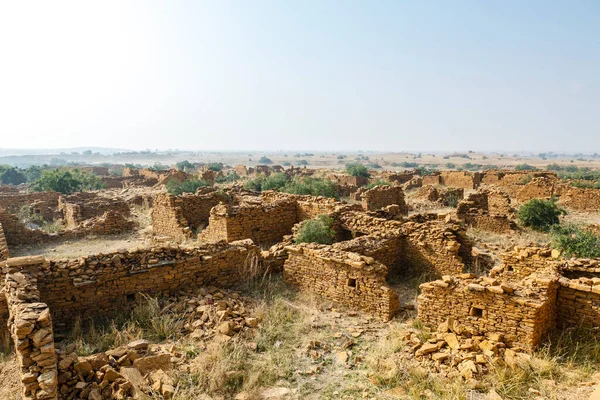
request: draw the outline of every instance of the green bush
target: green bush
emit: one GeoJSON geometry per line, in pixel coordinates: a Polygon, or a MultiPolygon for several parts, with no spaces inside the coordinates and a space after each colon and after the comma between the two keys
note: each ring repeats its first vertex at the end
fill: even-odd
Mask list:
{"type": "Polygon", "coordinates": [[[11,166],[5,165],[0,165],[0,183],[7,185],[18,185],[27,181],[26,175],[19,169],[11,166]]]}
{"type": "Polygon", "coordinates": [[[66,170],[56,169],[54,170],[43,170],[39,179],[33,183],[32,187],[36,191],[55,191],[64,194],[69,194],[76,192],[101,189],[103,185],[100,179],[95,175],[82,171],[76,170],[66,170]]]}
{"type": "Polygon", "coordinates": [[[380,169],[382,168],[380,164],[376,163],[371,163],[367,164],[367,167],[373,169],[380,169]]]}
{"type": "Polygon", "coordinates": [[[169,193],[176,196],[185,193],[195,193],[198,188],[203,187],[212,186],[211,183],[203,180],[195,179],[191,179],[180,182],[174,179],[170,179],[165,186],[168,192],[169,193]]]}
{"type": "Polygon", "coordinates": [[[265,156],[263,156],[259,159],[258,163],[261,164],[272,164],[272,160],[265,156]]]}
{"type": "Polygon", "coordinates": [[[298,165],[302,165],[304,166],[309,164],[309,162],[307,160],[303,159],[301,161],[300,159],[297,163],[298,165]]]}
{"type": "Polygon", "coordinates": [[[515,170],[520,171],[532,171],[537,169],[535,167],[528,164],[520,164],[516,166],[515,165],[515,170]]]}
{"type": "Polygon", "coordinates": [[[212,162],[207,164],[207,169],[210,170],[218,172],[223,170],[223,163],[212,162]]]}
{"type": "Polygon", "coordinates": [[[196,169],[195,168],[193,164],[187,160],[184,160],[176,163],[176,168],[181,171],[192,170],[196,169]]]}
{"type": "Polygon", "coordinates": [[[367,168],[364,165],[356,163],[348,163],[350,164],[346,164],[346,171],[349,175],[357,177],[364,177],[368,178],[370,175],[367,168]]]}
{"type": "Polygon", "coordinates": [[[600,237],[590,231],[588,231],[576,226],[555,226],[552,230],[552,241],[553,247],[561,251],[566,257],[574,257],[595,258],[600,257],[600,237]]]}
{"type": "Polygon", "coordinates": [[[339,197],[333,182],[327,179],[310,177],[300,178],[296,177],[285,185],[282,189],[283,192],[294,194],[330,197],[338,199],[339,197]]]}
{"type": "Polygon", "coordinates": [[[335,232],[331,227],[333,223],[333,219],[325,215],[321,215],[314,219],[304,221],[302,225],[294,237],[294,243],[308,243],[331,244],[333,243],[335,236],[335,232]]]}
{"type": "Polygon", "coordinates": [[[542,231],[548,231],[551,227],[560,223],[559,216],[566,212],[557,205],[554,199],[549,200],[533,199],[521,206],[517,213],[517,217],[521,225],[526,227],[530,227],[535,230],[542,231]]]}

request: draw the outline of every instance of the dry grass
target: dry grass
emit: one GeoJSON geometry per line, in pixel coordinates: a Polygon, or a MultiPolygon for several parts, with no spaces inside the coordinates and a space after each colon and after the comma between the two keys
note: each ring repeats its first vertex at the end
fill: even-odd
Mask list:
{"type": "Polygon", "coordinates": [[[493,390],[504,399],[523,400],[539,396],[549,399],[560,399],[579,398],[586,389],[577,387],[581,383],[590,380],[600,363],[600,341],[595,332],[581,329],[568,330],[550,339],[546,345],[533,354],[531,360],[517,365],[496,365],[490,373],[477,381],[465,381],[460,378],[449,379],[434,374],[421,366],[403,351],[409,344],[402,340],[409,328],[421,329],[421,340],[426,340],[429,334],[416,320],[412,326],[397,322],[390,324],[387,332],[374,347],[367,360],[372,382],[383,390],[402,386],[408,399],[421,399],[424,393],[428,398],[443,399],[469,399],[469,393],[473,392],[486,393],[493,390]]]}
{"type": "Polygon", "coordinates": [[[62,344],[75,343],[77,355],[87,355],[103,351],[126,344],[134,340],[142,338],[155,342],[160,342],[168,339],[177,340],[184,325],[184,318],[165,311],[158,298],[142,295],[137,301],[130,314],[122,314],[108,320],[95,320],[91,319],[84,321],[77,319],[67,341],[62,344]]]}

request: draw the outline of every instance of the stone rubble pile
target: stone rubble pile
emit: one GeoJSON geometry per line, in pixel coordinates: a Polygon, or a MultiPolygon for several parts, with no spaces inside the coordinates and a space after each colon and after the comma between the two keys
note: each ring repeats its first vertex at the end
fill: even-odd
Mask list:
{"type": "MultiPolygon", "coordinates": [[[[175,386],[169,372],[175,365],[185,361],[185,355],[173,345],[151,345],[148,341],[140,339],[114,349],[79,358],[74,351],[74,345],[69,345],[58,351],[58,391],[60,399],[88,399],[92,400],[141,398],[143,394],[154,396],[159,395],[166,399],[171,398],[175,392],[175,386]]],[[[259,320],[250,316],[246,301],[238,293],[213,287],[200,288],[197,292],[183,290],[167,300],[160,313],[167,313],[181,319],[183,334],[202,347],[209,341],[214,340],[220,343],[224,343],[240,332],[250,331],[258,326],[259,320]]]]}
{"type": "Polygon", "coordinates": [[[490,333],[485,336],[481,333],[461,324],[452,318],[448,318],[445,322],[441,323],[429,339],[423,341],[417,330],[406,331],[404,340],[411,344],[408,348],[415,358],[434,372],[448,378],[462,377],[466,381],[486,374],[497,365],[507,365],[512,366],[524,363],[531,359],[530,355],[517,348],[510,348],[505,344],[501,333],[490,333]]]}

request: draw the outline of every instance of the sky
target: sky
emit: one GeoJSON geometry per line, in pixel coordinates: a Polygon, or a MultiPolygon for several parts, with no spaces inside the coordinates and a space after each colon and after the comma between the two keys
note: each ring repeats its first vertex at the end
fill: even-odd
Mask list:
{"type": "Polygon", "coordinates": [[[90,146],[138,149],[351,151],[355,150],[402,151],[527,151],[600,152],[600,1],[455,1],[251,0],[180,1],[176,0],[30,1],[0,0],[0,148],[61,148],[90,146]]]}

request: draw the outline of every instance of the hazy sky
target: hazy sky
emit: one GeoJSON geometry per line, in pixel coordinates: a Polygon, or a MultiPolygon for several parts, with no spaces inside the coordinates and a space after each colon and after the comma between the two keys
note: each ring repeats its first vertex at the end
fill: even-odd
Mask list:
{"type": "Polygon", "coordinates": [[[128,148],[230,149],[383,150],[479,150],[600,151],[600,1],[402,1],[296,0],[196,1],[34,1],[0,0],[0,148],[97,146],[128,148]]]}

